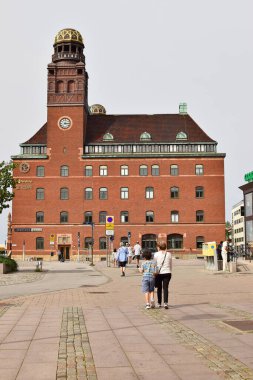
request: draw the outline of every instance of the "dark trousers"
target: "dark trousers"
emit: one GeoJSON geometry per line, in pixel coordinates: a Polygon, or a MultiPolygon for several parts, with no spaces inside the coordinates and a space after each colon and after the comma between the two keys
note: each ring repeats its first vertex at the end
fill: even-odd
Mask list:
{"type": "Polygon", "coordinates": [[[171,279],[171,273],[168,273],[164,274],[159,274],[156,279],[157,291],[158,303],[161,304],[162,298],[162,289],[163,291],[163,297],[164,303],[168,303],[168,293],[169,283],[171,279]]]}

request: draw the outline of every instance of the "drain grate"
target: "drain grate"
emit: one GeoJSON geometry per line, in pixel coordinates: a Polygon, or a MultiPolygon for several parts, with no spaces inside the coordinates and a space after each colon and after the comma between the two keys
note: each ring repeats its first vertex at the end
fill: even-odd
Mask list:
{"type": "Polygon", "coordinates": [[[243,332],[253,332],[253,320],[238,320],[234,321],[223,321],[223,323],[224,323],[239,330],[243,332]]]}

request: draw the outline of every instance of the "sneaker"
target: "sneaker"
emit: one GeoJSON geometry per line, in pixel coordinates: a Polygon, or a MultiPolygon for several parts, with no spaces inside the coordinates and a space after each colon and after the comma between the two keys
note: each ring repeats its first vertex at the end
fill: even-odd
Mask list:
{"type": "Polygon", "coordinates": [[[167,309],[169,308],[167,303],[164,303],[164,308],[167,309]]]}
{"type": "Polygon", "coordinates": [[[157,306],[157,308],[161,308],[161,304],[158,303],[157,306]]]}
{"type": "Polygon", "coordinates": [[[146,304],[145,308],[148,309],[150,309],[150,307],[151,309],[150,304],[146,304]]]}
{"type": "Polygon", "coordinates": [[[155,301],[153,300],[151,300],[151,308],[155,308],[155,301]]]}
{"type": "Polygon", "coordinates": [[[139,265],[137,265],[137,268],[139,268],[139,265]]]}

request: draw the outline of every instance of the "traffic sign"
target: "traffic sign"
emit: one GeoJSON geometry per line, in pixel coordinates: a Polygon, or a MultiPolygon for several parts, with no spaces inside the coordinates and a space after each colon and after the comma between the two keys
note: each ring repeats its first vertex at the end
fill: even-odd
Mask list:
{"type": "Polygon", "coordinates": [[[106,231],[110,230],[114,230],[114,216],[106,216],[106,231]]]}
{"type": "Polygon", "coordinates": [[[113,236],[114,234],[114,230],[106,230],[106,236],[113,236]]]}

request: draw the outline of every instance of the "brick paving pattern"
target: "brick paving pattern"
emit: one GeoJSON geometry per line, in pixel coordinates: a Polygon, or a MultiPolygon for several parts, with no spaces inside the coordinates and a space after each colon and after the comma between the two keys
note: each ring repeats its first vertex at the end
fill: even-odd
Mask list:
{"type": "Polygon", "coordinates": [[[44,277],[45,273],[41,272],[29,271],[25,272],[16,272],[8,274],[2,275],[0,275],[0,286],[12,285],[17,284],[28,283],[40,280],[44,277]]]}
{"type": "Polygon", "coordinates": [[[56,379],[81,380],[97,380],[96,372],[85,323],[82,309],[77,307],[68,307],[63,310],[62,324],[61,327],[59,349],[57,368],[57,374],[56,379]]]}

